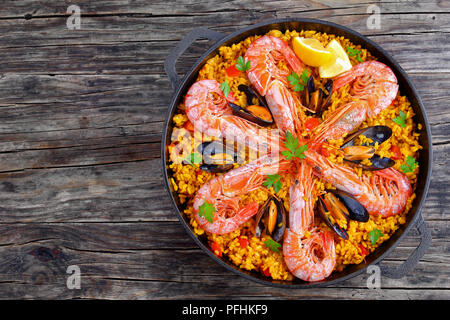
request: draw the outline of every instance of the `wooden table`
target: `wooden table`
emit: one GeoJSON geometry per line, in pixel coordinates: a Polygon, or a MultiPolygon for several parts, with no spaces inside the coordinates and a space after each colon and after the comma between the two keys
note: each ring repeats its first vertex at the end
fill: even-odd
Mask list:
{"type": "MultiPolygon", "coordinates": [[[[450,100],[450,1],[392,1],[388,2],[332,1],[240,1],[182,0],[169,4],[167,0],[137,0],[126,6],[126,0],[90,1],[86,0],[54,1],[8,0],[0,6],[0,249],[0,298],[94,298],[115,299],[248,298],[415,299],[450,298],[449,242],[450,220],[445,214],[448,209],[450,176],[448,168],[450,115],[447,108],[450,100]],[[173,92],[163,69],[164,59],[179,40],[195,27],[203,26],[225,33],[268,19],[282,17],[305,17],[322,19],[345,25],[369,37],[389,52],[409,74],[421,94],[432,128],[435,157],[432,183],[423,213],[433,237],[432,246],[411,274],[400,280],[382,279],[382,289],[370,290],[366,287],[367,273],[336,286],[310,290],[285,290],[258,285],[229,272],[214,262],[196,246],[178,221],[163,184],[160,156],[161,133],[168,104],[173,92]],[[67,28],[67,6],[77,4],[81,10],[81,29],[72,31],[67,28]],[[381,29],[367,29],[367,7],[376,3],[381,9],[381,29]],[[68,265],[78,265],[81,271],[81,289],[67,289],[68,265]]],[[[384,262],[389,265],[398,265],[418,243],[418,234],[411,233],[384,262]]],[[[178,69],[182,75],[211,43],[200,41],[182,57],[178,69]]]]}

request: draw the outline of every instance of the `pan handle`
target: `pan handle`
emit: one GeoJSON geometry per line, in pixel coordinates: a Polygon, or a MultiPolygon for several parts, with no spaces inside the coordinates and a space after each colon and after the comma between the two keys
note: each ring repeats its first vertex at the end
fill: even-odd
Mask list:
{"type": "Polygon", "coordinates": [[[415,226],[419,233],[421,238],[421,241],[419,245],[407,259],[398,267],[392,267],[384,266],[380,265],[381,270],[381,274],[386,276],[392,279],[399,279],[403,277],[409,273],[416,265],[428,249],[431,243],[432,239],[431,233],[423,219],[422,215],[419,215],[418,220],[415,226]]]}
{"type": "Polygon", "coordinates": [[[178,76],[176,69],[176,63],[180,56],[197,40],[201,38],[205,38],[216,42],[224,37],[225,35],[221,33],[203,27],[199,27],[192,30],[188,35],[184,37],[170,53],[167,57],[164,64],[165,71],[168,76],[171,83],[173,89],[176,89],[181,80],[178,76]]]}

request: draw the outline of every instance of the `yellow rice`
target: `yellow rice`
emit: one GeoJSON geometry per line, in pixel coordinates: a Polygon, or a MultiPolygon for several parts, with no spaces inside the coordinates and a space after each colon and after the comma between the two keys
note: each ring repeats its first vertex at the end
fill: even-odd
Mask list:
{"type": "MultiPolygon", "coordinates": [[[[199,227],[194,217],[192,206],[192,199],[198,189],[206,182],[214,176],[214,174],[200,170],[197,164],[192,165],[181,163],[180,159],[184,159],[185,155],[171,157],[172,162],[168,167],[172,171],[170,182],[172,187],[178,194],[181,202],[186,204],[185,213],[197,235],[205,235],[210,242],[219,246],[222,254],[243,269],[260,271],[278,280],[290,280],[294,278],[285,266],[281,249],[278,253],[272,251],[264,245],[265,238],[254,237],[255,220],[251,219],[234,232],[220,236],[208,233],[199,227]],[[249,240],[246,248],[241,247],[239,239],[249,240]]],[[[415,197],[413,192],[403,213],[387,218],[371,216],[368,222],[364,223],[353,221],[339,221],[341,227],[348,232],[349,241],[335,235],[336,261],[335,271],[342,271],[347,265],[361,263],[368,254],[385,241],[406,221],[406,216],[415,197]],[[383,234],[373,246],[368,233],[376,228],[383,234]]],[[[395,169],[399,170],[407,156],[418,157],[418,152],[421,148],[418,142],[420,127],[416,127],[412,119],[414,113],[407,98],[398,94],[394,102],[374,118],[365,121],[359,128],[376,125],[386,125],[393,129],[392,137],[382,144],[376,146],[376,153],[384,157],[392,157],[391,145],[399,146],[404,158],[400,161],[396,161],[395,169]],[[401,111],[407,114],[406,126],[402,128],[392,121],[401,111]]],[[[238,57],[244,56],[249,45],[260,36],[251,36],[239,43],[219,48],[219,54],[208,60],[199,73],[197,80],[214,79],[221,83],[227,81],[239,105],[246,107],[246,96],[237,89],[240,84],[251,85],[245,74],[231,78],[226,75],[225,69],[235,64],[238,57]]],[[[289,43],[292,38],[297,36],[317,38],[325,46],[333,39],[339,41],[343,48],[349,47],[360,50],[362,61],[375,59],[367,50],[355,45],[343,37],[312,31],[286,31],[272,30],[268,34],[281,38],[289,43]]],[[[351,100],[348,85],[333,93],[332,102],[328,110],[323,113],[324,120],[331,111],[351,100]]],[[[262,188],[241,197],[244,204],[255,201],[262,205],[271,194],[275,194],[273,188],[262,188]]],[[[176,137],[180,143],[186,140],[183,125],[188,121],[182,103],[179,108],[180,112],[173,117],[174,126],[179,130],[176,137]]],[[[276,195],[282,200],[286,210],[289,210],[289,187],[291,179],[288,175],[282,178],[283,186],[276,195]]],[[[418,167],[407,175],[414,187],[417,180],[418,167]]],[[[319,180],[315,180],[319,191],[334,187],[319,180]]],[[[331,153],[329,157],[331,161],[342,163],[343,156],[331,153]]],[[[341,146],[343,139],[329,141],[330,149],[341,146]]],[[[353,57],[349,57],[353,65],[360,63],[353,57]]],[[[362,168],[354,168],[358,175],[362,174],[362,168]]],[[[325,79],[315,84],[323,87],[325,79]]],[[[328,229],[324,223],[320,221],[320,227],[328,229]]],[[[174,149],[173,143],[169,148],[169,154],[174,149]]],[[[362,143],[366,137],[360,136],[362,143]]],[[[187,143],[196,143],[189,140],[187,143]]]]}

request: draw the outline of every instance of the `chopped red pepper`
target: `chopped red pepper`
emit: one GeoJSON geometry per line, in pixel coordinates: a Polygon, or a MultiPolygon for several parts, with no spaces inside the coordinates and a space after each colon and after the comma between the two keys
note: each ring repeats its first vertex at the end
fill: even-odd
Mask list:
{"type": "Polygon", "coordinates": [[[214,255],[215,253],[218,257],[222,257],[222,252],[220,247],[218,243],[217,242],[213,242],[211,246],[212,251],[213,249],[214,255]]]}
{"type": "Polygon", "coordinates": [[[240,245],[242,248],[246,248],[248,246],[249,242],[249,240],[247,238],[239,237],[239,241],[240,245]]]}
{"type": "Polygon", "coordinates": [[[320,124],[320,120],[318,118],[312,117],[313,118],[308,118],[305,122],[305,126],[307,131],[311,131],[320,124]]]}
{"type": "Polygon", "coordinates": [[[235,77],[240,75],[241,73],[241,71],[237,69],[235,65],[233,65],[227,68],[226,69],[227,76],[231,77],[235,77]]]}
{"type": "Polygon", "coordinates": [[[269,268],[270,267],[268,267],[264,269],[263,269],[261,265],[261,271],[266,277],[270,277],[271,275],[269,268]]]}
{"type": "Polygon", "coordinates": [[[394,160],[398,160],[403,158],[403,155],[399,147],[395,145],[392,145],[390,149],[391,152],[393,153],[392,158],[394,160]]]}
{"type": "Polygon", "coordinates": [[[365,256],[368,254],[368,250],[362,245],[361,244],[358,246],[361,251],[361,253],[364,257],[365,256]]]}

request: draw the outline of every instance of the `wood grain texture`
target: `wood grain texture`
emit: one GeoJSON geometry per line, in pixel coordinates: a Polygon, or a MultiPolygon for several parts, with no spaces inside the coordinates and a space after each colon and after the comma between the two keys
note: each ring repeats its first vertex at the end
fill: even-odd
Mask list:
{"type": "MultiPolygon", "coordinates": [[[[122,299],[234,298],[289,299],[450,299],[449,246],[450,221],[448,217],[450,176],[448,156],[450,152],[450,114],[448,110],[450,76],[450,6],[448,1],[270,1],[240,0],[232,1],[182,0],[169,4],[162,0],[125,2],[117,0],[93,1],[86,0],[56,1],[8,0],[0,9],[0,135],[0,299],[33,298],[55,299],[78,298],[122,299]],[[193,28],[203,26],[226,34],[269,18],[302,17],[323,19],[350,27],[374,40],[390,53],[408,73],[422,97],[432,127],[434,156],[432,181],[423,214],[433,236],[432,246],[411,274],[400,280],[382,279],[382,290],[366,289],[367,273],[332,287],[308,290],[288,290],[257,285],[231,273],[215,263],[190,239],[176,217],[164,187],[160,156],[161,134],[166,111],[173,92],[163,69],[164,60],[172,48],[193,28]],[[82,272],[81,290],[69,290],[66,286],[68,265],[79,265],[82,272]],[[81,7],[81,30],[67,30],[67,8],[71,3],[81,7]],[[367,30],[368,5],[377,4],[382,12],[380,30],[367,30]]],[[[418,244],[419,235],[412,231],[383,263],[392,266],[399,265],[418,244]]],[[[202,39],[189,48],[177,64],[177,69],[182,76],[211,43],[202,39]]]]}

